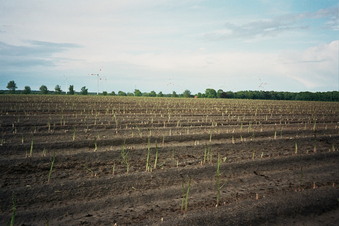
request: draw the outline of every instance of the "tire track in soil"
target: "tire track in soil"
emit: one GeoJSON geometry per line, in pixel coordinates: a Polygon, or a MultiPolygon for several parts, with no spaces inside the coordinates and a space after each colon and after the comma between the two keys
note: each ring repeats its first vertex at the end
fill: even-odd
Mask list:
{"type": "MultiPolygon", "coordinates": [[[[93,179],[82,183],[70,181],[62,185],[56,184],[37,186],[33,188],[22,188],[1,192],[2,201],[11,196],[11,192],[15,193],[18,204],[17,222],[37,222],[46,218],[50,222],[61,222],[59,216],[67,213],[65,223],[71,223],[66,221],[77,219],[84,222],[90,217],[83,216],[86,211],[90,216],[100,215],[104,216],[108,210],[114,210],[105,223],[116,221],[120,224],[131,222],[138,223],[146,222],[150,219],[159,220],[159,216],[173,217],[180,216],[181,186],[184,175],[189,175],[193,180],[190,198],[189,211],[195,212],[201,209],[201,205],[204,204],[205,211],[213,211],[215,203],[215,191],[214,182],[215,166],[208,165],[201,167],[189,167],[181,169],[175,169],[150,173],[138,173],[119,176],[115,178],[93,179]],[[29,211],[24,209],[30,207],[29,211]]],[[[295,156],[284,158],[238,163],[222,164],[221,172],[227,184],[222,191],[223,200],[225,207],[235,202],[239,203],[254,199],[257,192],[264,199],[272,198],[278,192],[294,193],[297,188],[302,192],[312,189],[312,183],[317,181],[317,187],[331,189],[331,183],[339,184],[338,175],[331,175],[331,172],[339,172],[339,153],[320,153],[308,156],[295,156]],[[303,166],[304,177],[300,179],[300,166],[303,166]]],[[[3,203],[1,209],[10,209],[10,199],[3,203]]]]}
{"type": "MultiPolygon", "coordinates": [[[[210,147],[213,153],[213,158],[216,159],[218,153],[223,157],[227,157],[227,163],[246,161],[251,160],[255,153],[255,159],[262,159],[283,156],[291,156],[294,151],[295,140],[285,139],[276,139],[278,140],[250,141],[233,144],[210,142],[206,141],[206,144],[198,145],[189,145],[186,143],[179,143],[178,146],[171,144],[167,144],[163,147],[159,147],[159,164],[161,169],[174,168],[179,161],[179,167],[190,165],[196,166],[200,165],[203,158],[205,148],[210,147]],[[264,155],[260,158],[260,152],[264,155]],[[251,150],[261,150],[261,152],[251,150]]],[[[56,156],[55,168],[52,179],[61,182],[69,180],[76,180],[80,177],[91,178],[95,174],[99,177],[110,175],[114,164],[116,165],[115,174],[122,174],[126,173],[125,167],[121,161],[121,155],[120,150],[106,150],[94,152],[88,151],[80,153],[77,152],[66,155],[59,153],[56,156]]],[[[39,155],[34,155],[33,157],[16,159],[16,158],[0,159],[0,170],[5,173],[0,175],[1,181],[1,187],[6,187],[25,186],[34,183],[42,184],[46,183],[48,173],[50,166],[50,157],[39,157],[39,155]]],[[[317,140],[310,141],[306,138],[298,138],[299,148],[299,154],[306,154],[308,150],[312,154],[314,144],[319,143],[318,152],[326,152],[331,149],[331,144],[336,144],[339,140],[337,135],[330,138],[324,137],[317,140]]],[[[142,172],[145,168],[145,159],[147,147],[145,145],[140,149],[129,149],[130,172],[142,172]]],[[[152,148],[154,153],[154,146],[152,148]]]]}

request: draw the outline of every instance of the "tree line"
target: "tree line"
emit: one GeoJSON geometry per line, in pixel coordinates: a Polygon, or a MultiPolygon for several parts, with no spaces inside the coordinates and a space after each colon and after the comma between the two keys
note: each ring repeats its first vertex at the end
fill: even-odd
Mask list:
{"type": "MultiPolygon", "coordinates": [[[[155,97],[169,97],[200,98],[217,98],[240,99],[252,99],[275,100],[292,100],[315,101],[339,101],[339,91],[319,92],[289,92],[267,91],[250,91],[252,90],[244,91],[239,91],[235,92],[229,91],[223,91],[222,89],[216,90],[211,88],[207,88],[204,93],[200,92],[196,94],[192,94],[190,90],[186,90],[182,93],[178,94],[174,91],[169,94],[165,94],[161,91],[157,93],[155,91],[147,92],[142,92],[138,89],[135,89],[134,92],[130,92],[118,91],[116,94],[113,90],[111,93],[104,91],[98,95],[122,96],[155,97]]],[[[81,95],[96,95],[97,93],[88,92],[88,90],[85,85],[81,88],[79,92],[75,92],[74,85],[70,85],[67,91],[63,91],[60,85],[55,86],[54,90],[48,90],[47,86],[41,85],[38,91],[32,90],[29,86],[25,86],[23,90],[18,90],[15,81],[9,81],[6,88],[9,90],[0,90],[0,94],[54,94],[63,95],[61,94],[74,95],[76,94],[81,95]]]]}

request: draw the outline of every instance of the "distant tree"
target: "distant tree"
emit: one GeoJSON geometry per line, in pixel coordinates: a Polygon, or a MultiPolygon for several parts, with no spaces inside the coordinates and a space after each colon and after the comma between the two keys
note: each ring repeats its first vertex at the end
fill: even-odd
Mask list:
{"type": "Polygon", "coordinates": [[[203,94],[199,92],[196,96],[199,98],[201,98],[205,97],[204,94],[203,94]]]}
{"type": "Polygon", "coordinates": [[[142,96],[142,92],[138,89],[135,89],[134,94],[136,96],[142,96]]]}
{"type": "Polygon", "coordinates": [[[231,91],[227,91],[226,94],[227,98],[234,98],[234,93],[231,91]]]}
{"type": "Polygon", "coordinates": [[[113,90],[110,95],[115,96],[116,96],[116,94],[113,90]]]}
{"type": "Polygon", "coordinates": [[[103,91],[102,95],[103,94],[105,96],[108,94],[107,91],[103,91]]]}
{"type": "Polygon", "coordinates": [[[164,95],[161,91],[156,95],[159,97],[164,97],[164,95]]]}
{"type": "Polygon", "coordinates": [[[125,95],[130,96],[134,96],[134,93],[130,92],[129,92],[125,95]]]}
{"type": "Polygon", "coordinates": [[[127,94],[125,92],[121,91],[119,91],[118,94],[118,96],[127,96],[127,94]]]}
{"type": "Polygon", "coordinates": [[[149,94],[150,97],[156,97],[156,92],[155,91],[151,91],[149,94]]]}
{"type": "Polygon", "coordinates": [[[217,92],[217,98],[226,98],[226,93],[221,89],[220,88],[217,92]]]}
{"type": "Polygon", "coordinates": [[[205,94],[207,98],[216,98],[217,96],[217,92],[213,89],[209,88],[205,90],[205,94]]]}
{"type": "Polygon", "coordinates": [[[75,94],[74,85],[70,85],[69,88],[69,93],[67,94],[71,95],[74,95],[75,94]]]}
{"type": "Polygon", "coordinates": [[[15,82],[12,80],[13,81],[9,81],[7,85],[7,89],[9,89],[9,92],[12,94],[14,94],[17,87],[15,82]]]}
{"type": "Polygon", "coordinates": [[[31,90],[30,86],[25,86],[23,92],[23,94],[31,94],[31,90]]]}
{"type": "Polygon", "coordinates": [[[87,90],[86,86],[83,86],[81,89],[80,94],[83,95],[87,95],[88,93],[88,88],[87,90]]]}
{"type": "Polygon", "coordinates": [[[171,97],[178,97],[177,93],[174,91],[173,91],[171,95],[171,97]]]}
{"type": "Polygon", "coordinates": [[[183,97],[187,98],[190,97],[191,97],[191,93],[190,90],[185,90],[183,93],[183,97]]]}
{"type": "Polygon", "coordinates": [[[55,88],[55,93],[57,94],[61,94],[62,92],[60,85],[56,85],[55,88]]]}
{"type": "Polygon", "coordinates": [[[43,94],[48,94],[48,90],[47,86],[43,85],[41,85],[41,87],[39,89],[42,95],[43,94]]]}

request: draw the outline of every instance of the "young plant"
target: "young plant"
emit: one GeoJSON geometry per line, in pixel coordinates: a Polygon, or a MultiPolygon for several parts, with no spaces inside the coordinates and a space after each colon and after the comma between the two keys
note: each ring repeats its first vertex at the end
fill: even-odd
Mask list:
{"type": "Polygon", "coordinates": [[[206,163],[207,159],[208,151],[208,149],[206,145],[204,152],[203,163],[206,163]]]}
{"type": "Polygon", "coordinates": [[[115,163],[115,161],[112,167],[112,175],[115,175],[115,165],[116,167],[115,163]]]}
{"type": "Polygon", "coordinates": [[[126,152],[125,144],[124,144],[121,151],[121,155],[123,163],[126,165],[126,172],[129,173],[130,166],[129,159],[129,155],[128,157],[129,152],[127,150],[126,152]]]}
{"type": "Polygon", "coordinates": [[[152,170],[149,163],[150,161],[150,154],[151,150],[150,145],[150,138],[148,138],[148,146],[147,150],[146,163],[146,172],[150,172],[152,170]]]}
{"type": "Polygon", "coordinates": [[[187,212],[188,208],[188,202],[190,189],[191,183],[191,179],[190,177],[188,183],[185,187],[185,181],[183,181],[182,186],[182,197],[181,210],[183,213],[187,212]]]}
{"type": "Polygon", "coordinates": [[[47,181],[49,184],[51,176],[53,170],[55,159],[55,153],[54,151],[53,156],[51,160],[51,162],[50,169],[48,175],[48,181],[47,181]]]}
{"type": "Polygon", "coordinates": [[[157,166],[158,156],[158,147],[156,142],[156,150],[154,164],[154,168],[155,170],[157,166]]]}
{"type": "Polygon", "coordinates": [[[32,157],[33,151],[34,142],[32,139],[30,147],[29,157],[32,157]]]}
{"type": "Polygon", "coordinates": [[[94,173],[94,171],[85,165],[84,164],[85,169],[90,173],[91,173],[93,177],[96,177],[96,173],[94,173]]]}
{"type": "Polygon", "coordinates": [[[73,127],[73,131],[72,140],[75,141],[76,137],[76,131],[75,127],[73,127]]]}
{"type": "Polygon", "coordinates": [[[225,184],[221,185],[221,177],[220,168],[222,161],[221,156],[220,158],[220,154],[218,154],[217,164],[216,171],[215,180],[216,178],[216,186],[217,194],[216,203],[216,207],[219,206],[220,199],[221,195],[221,190],[224,185],[225,184]]]}
{"type": "Polygon", "coordinates": [[[98,148],[97,143],[97,139],[95,139],[94,142],[94,152],[96,152],[98,148]]]}
{"type": "Polygon", "coordinates": [[[210,162],[208,163],[212,163],[213,158],[213,154],[211,149],[210,147],[206,145],[205,147],[204,156],[203,163],[210,162]]]}
{"type": "Polygon", "coordinates": [[[11,207],[12,213],[10,222],[10,226],[14,226],[15,219],[16,213],[16,205],[15,196],[16,195],[12,194],[12,209],[11,207]]]}

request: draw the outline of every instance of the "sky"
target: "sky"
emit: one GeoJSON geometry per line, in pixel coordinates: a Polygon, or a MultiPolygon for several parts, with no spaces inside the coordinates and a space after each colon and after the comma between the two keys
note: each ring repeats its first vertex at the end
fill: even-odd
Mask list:
{"type": "Polygon", "coordinates": [[[41,85],[46,85],[52,91],[58,84],[65,92],[71,84],[78,92],[84,85],[90,92],[115,91],[133,92],[136,88],[146,93],[152,91],[167,93],[174,91],[181,93],[187,89],[193,93],[204,92],[206,88],[220,89],[227,91],[254,90],[266,90],[299,92],[304,91],[328,91],[339,90],[339,1],[335,0],[140,0],[57,0],[0,0],[0,89],[5,89],[9,81],[14,80],[19,90],[29,85],[33,90],[38,90],[41,85]]]}

